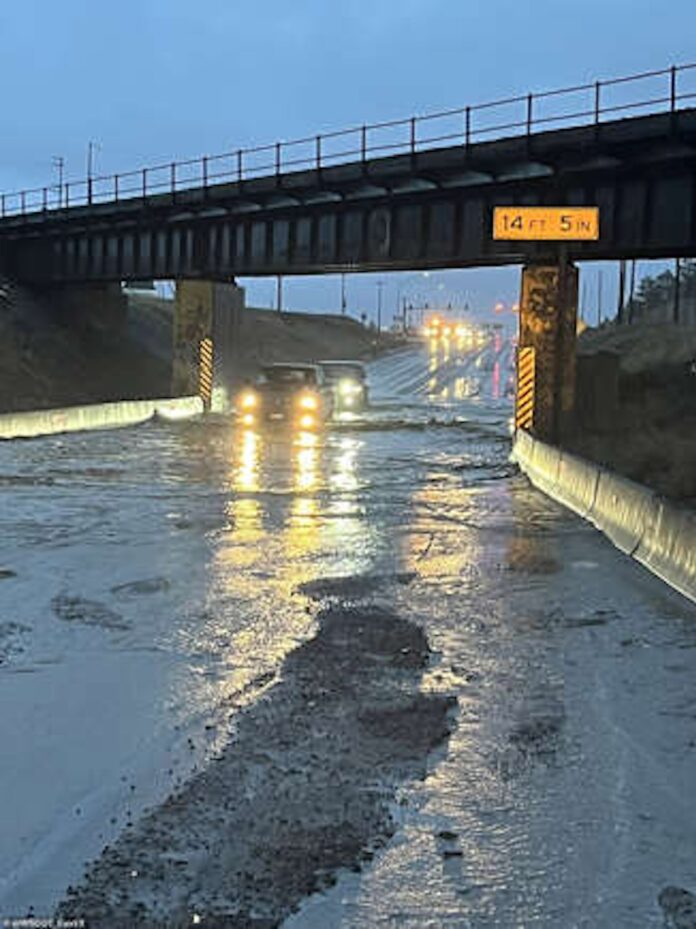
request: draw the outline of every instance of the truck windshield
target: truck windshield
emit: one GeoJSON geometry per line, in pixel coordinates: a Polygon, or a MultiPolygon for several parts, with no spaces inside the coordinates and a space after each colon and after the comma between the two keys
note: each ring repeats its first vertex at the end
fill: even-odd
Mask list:
{"type": "Polygon", "coordinates": [[[337,364],[335,365],[327,365],[323,368],[326,379],[330,382],[334,382],[346,379],[362,381],[366,378],[362,366],[346,364],[342,365],[337,364]]]}
{"type": "Polygon", "coordinates": [[[287,385],[291,386],[316,385],[316,375],[313,370],[304,368],[282,368],[269,368],[263,371],[263,379],[266,383],[274,385],[287,385]]]}

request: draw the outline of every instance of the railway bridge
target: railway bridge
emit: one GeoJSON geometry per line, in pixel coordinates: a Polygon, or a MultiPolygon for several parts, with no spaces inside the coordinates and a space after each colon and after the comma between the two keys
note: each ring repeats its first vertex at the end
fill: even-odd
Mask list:
{"type": "Polygon", "coordinates": [[[573,404],[577,261],[694,257],[696,245],[696,64],[641,74],[338,131],[73,182],[0,195],[0,263],[7,274],[66,303],[90,303],[96,313],[117,297],[121,282],[146,278],[174,279],[181,284],[175,352],[175,389],[184,391],[197,379],[198,343],[209,337],[218,348],[233,338],[235,301],[224,288],[235,277],[524,265],[520,346],[535,349],[535,410],[526,425],[542,437],[556,439],[573,404]],[[598,206],[601,233],[595,241],[569,241],[560,252],[556,241],[499,241],[492,236],[493,210],[498,206],[598,206]]]}

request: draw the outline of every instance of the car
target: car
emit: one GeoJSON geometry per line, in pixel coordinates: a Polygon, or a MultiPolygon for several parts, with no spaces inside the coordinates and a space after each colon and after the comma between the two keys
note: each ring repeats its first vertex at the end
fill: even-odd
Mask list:
{"type": "Polygon", "coordinates": [[[353,360],[320,361],[321,367],[327,382],[333,391],[334,399],[334,408],[336,412],[358,412],[364,410],[368,404],[368,388],[365,368],[362,362],[353,360]]]}
{"type": "Polygon", "coordinates": [[[236,408],[238,416],[245,427],[255,427],[267,422],[284,422],[303,430],[314,430],[331,417],[334,405],[333,392],[326,382],[324,374],[319,365],[302,363],[276,363],[263,366],[255,382],[243,389],[237,399],[236,408]]]}

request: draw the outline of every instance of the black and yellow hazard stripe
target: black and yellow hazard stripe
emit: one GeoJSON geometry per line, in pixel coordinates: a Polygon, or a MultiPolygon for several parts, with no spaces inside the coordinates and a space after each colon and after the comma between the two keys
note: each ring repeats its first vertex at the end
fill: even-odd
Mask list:
{"type": "Polygon", "coordinates": [[[212,397],[213,377],[213,342],[211,338],[205,337],[199,344],[199,394],[203,401],[205,409],[210,409],[212,397]]]}
{"type": "Polygon", "coordinates": [[[531,430],[533,428],[534,416],[535,384],[535,349],[531,347],[519,348],[518,357],[515,426],[519,429],[531,430]]]}

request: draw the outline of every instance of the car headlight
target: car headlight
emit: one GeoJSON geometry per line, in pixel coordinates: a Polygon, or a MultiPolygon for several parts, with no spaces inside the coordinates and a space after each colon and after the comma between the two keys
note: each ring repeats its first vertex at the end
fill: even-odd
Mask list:
{"type": "Polygon", "coordinates": [[[258,403],[258,395],[252,391],[247,391],[241,395],[239,402],[241,409],[246,410],[250,410],[255,409],[258,403]]]}
{"type": "Polygon", "coordinates": [[[309,410],[314,411],[318,409],[318,400],[316,396],[312,394],[303,394],[299,399],[299,405],[302,410],[309,410]]]}
{"type": "Polygon", "coordinates": [[[358,394],[362,389],[361,385],[358,382],[350,380],[342,380],[339,385],[339,392],[342,397],[349,397],[358,394]]]}

